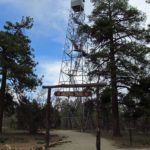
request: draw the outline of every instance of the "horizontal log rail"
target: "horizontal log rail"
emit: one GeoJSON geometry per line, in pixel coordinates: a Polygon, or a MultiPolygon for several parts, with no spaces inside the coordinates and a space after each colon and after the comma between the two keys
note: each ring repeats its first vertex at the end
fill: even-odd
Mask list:
{"type": "Polygon", "coordinates": [[[105,82],[100,82],[102,83],[96,83],[82,84],[63,84],[57,85],[47,86],[43,86],[43,89],[48,89],[51,88],[49,89],[56,88],[75,88],[79,87],[77,88],[88,87],[103,87],[107,85],[105,82]]]}

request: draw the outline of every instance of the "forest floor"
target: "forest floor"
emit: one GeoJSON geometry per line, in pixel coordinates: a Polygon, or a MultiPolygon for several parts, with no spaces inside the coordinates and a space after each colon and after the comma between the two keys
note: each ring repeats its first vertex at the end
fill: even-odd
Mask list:
{"type": "MultiPolygon", "coordinates": [[[[15,131],[4,132],[0,137],[0,150],[42,150],[44,149],[45,141],[45,134],[43,133],[42,132],[34,135],[29,134],[27,131],[23,131],[13,130],[15,131]]],[[[51,134],[51,141],[52,143],[56,142],[56,143],[61,140],[62,140],[62,138],[55,134],[51,134]]]]}
{"type": "MultiPolygon", "coordinates": [[[[96,139],[95,135],[90,133],[86,133],[68,130],[53,130],[55,131],[51,131],[50,148],[50,150],[96,150],[96,145],[95,147],[96,139]]],[[[13,132],[8,131],[10,132],[6,132],[1,136],[0,137],[0,150],[44,150],[45,140],[45,134],[41,132],[40,134],[32,135],[28,134],[27,132],[21,131],[11,131],[13,132]]],[[[120,144],[123,141],[121,140],[111,139],[109,135],[109,138],[102,138],[101,141],[101,150],[150,150],[150,146],[145,147],[145,148],[140,147],[135,147],[135,145],[134,144],[134,148],[128,147],[130,146],[120,144]],[[119,140],[119,144],[118,143],[119,140]]]]}
{"type": "MultiPolygon", "coordinates": [[[[96,150],[95,142],[96,140],[95,136],[93,134],[77,132],[76,131],[64,130],[57,130],[59,131],[54,131],[51,133],[59,135],[61,137],[65,137],[65,139],[66,143],[61,144],[51,148],[51,150],[96,150]]],[[[110,140],[102,138],[101,141],[101,150],[150,150],[150,148],[132,148],[128,147],[126,148],[116,146],[115,142],[112,140],[110,140]]]]}

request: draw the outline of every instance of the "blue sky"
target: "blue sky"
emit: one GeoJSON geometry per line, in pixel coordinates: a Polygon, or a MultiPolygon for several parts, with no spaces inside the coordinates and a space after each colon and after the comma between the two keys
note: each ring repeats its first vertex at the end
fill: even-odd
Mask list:
{"type": "MultiPolygon", "coordinates": [[[[6,20],[14,22],[21,20],[22,16],[31,16],[34,20],[34,25],[32,29],[28,33],[30,38],[32,42],[31,45],[35,50],[35,54],[36,60],[40,63],[37,67],[37,72],[39,76],[44,75],[44,84],[56,84],[58,81],[59,74],[61,63],[62,56],[63,52],[63,47],[65,40],[65,36],[66,32],[70,6],[70,0],[0,0],[0,11],[1,9],[0,18],[0,29],[2,29],[2,27],[5,23],[6,20]]],[[[130,0],[131,4],[148,13],[149,8],[150,10],[150,5],[145,4],[144,0],[130,0]]],[[[90,14],[92,7],[89,0],[86,1],[85,11],[87,15],[90,14]]],[[[150,17],[148,17],[148,21],[150,24],[150,17]]]]}

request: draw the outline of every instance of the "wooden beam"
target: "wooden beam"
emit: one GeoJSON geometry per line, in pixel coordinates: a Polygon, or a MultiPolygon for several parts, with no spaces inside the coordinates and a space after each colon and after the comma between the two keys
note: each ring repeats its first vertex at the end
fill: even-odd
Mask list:
{"type": "Polygon", "coordinates": [[[54,88],[76,88],[89,87],[103,87],[107,85],[105,82],[100,82],[102,83],[96,83],[82,84],[65,84],[57,85],[47,86],[43,86],[44,89],[48,89],[51,88],[49,89],[54,88]]]}

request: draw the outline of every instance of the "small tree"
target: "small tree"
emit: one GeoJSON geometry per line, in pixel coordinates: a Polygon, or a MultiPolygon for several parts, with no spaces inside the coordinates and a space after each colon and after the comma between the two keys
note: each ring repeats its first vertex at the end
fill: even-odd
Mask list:
{"type": "Polygon", "coordinates": [[[144,119],[143,128],[145,128],[145,130],[147,133],[146,128],[149,128],[150,121],[149,117],[150,118],[150,88],[150,76],[143,78],[138,82],[140,83],[136,84],[132,85],[132,86],[128,94],[124,99],[124,103],[127,107],[127,112],[125,112],[126,117],[129,113],[131,114],[132,112],[132,118],[133,118],[135,122],[137,120],[135,119],[142,118],[144,119]]]}
{"type": "Polygon", "coordinates": [[[24,18],[24,16],[21,21],[22,22],[17,22],[14,24],[10,22],[6,22],[6,24],[4,27],[5,31],[0,31],[0,73],[2,77],[1,76],[0,101],[0,134],[2,131],[2,126],[4,107],[4,99],[6,91],[6,84],[9,83],[14,90],[19,94],[26,90],[31,90],[41,83],[41,82],[37,77],[37,75],[33,72],[35,72],[35,68],[37,64],[34,60],[33,50],[30,45],[31,42],[29,38],[25,35],[23,31],[26,29],[30,29],[32,27],[33,23],[33,19],[29,17],[24,18]]]}
{"type": "Polygon", "coordinates": [[[27,130],[31,133],[29,134],[33,134],[37,133],[38,129],[42,127],[44,119],[43,110],[42,112],[42,108],[34,99],[31,103],[26,97],[23,97],[22,102],[21,100],[17,107],[16,111],[17,125],[19,129],[22,129],[27,130]]]}
{"type": "MultiPolygon", "coordinates": [[[[46,116],[47,110],[46,112],[46,107],[42,105],[35,100],[29,101],[30,100],[26,97],[23,97],[21,101],[19,103],[16,109],[16,111],[17,125],[19,129],[28,130],[30,134],[34,134],[37,133],[38,129],[42,129],[45,128],[46,122],[46,116]]],[[[50,127],[53,128],[58,128],[60,125],[60,115],[57,109],[56,108],[51,106],[50,111],[50,127]]]]}

